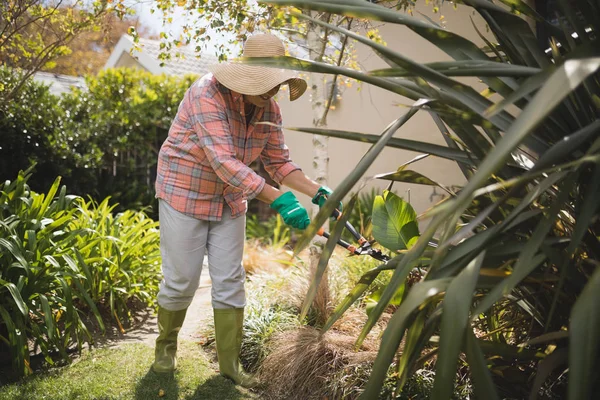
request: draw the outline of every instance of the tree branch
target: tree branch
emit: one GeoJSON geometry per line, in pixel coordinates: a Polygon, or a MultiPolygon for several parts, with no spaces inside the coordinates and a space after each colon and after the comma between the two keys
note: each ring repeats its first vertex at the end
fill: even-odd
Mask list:
{"type": "MultiPolygon", "coordinates": [[[[323,115],[320,120],[320,125],[326,125],[326,120],[334,97],[337,80],[339,75],[337,73],[333,78],[331,88],[323,115]]],[[[336,63],[337,66],[341,66],[349,37],[348,35],[345,35],[337,62],[336,63]]],[[[347,29],[350,30],[353,20],[354,19],[348,19],[347,29]]]]}

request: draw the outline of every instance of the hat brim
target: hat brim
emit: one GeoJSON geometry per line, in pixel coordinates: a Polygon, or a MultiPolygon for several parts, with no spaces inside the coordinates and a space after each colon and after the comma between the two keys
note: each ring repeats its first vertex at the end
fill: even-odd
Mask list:
{"type": "Polygon", "coordinates": [[[229,89],[242,94],[255,96],[264,94],[268,92],[278,85],[288,84],[289,88],[290,101],[294,101],[303,95],[307,88],[307,84],[305,80],[297,77],[295,72],[287,70],[268,67],[256,66],[234,63],[211,64],[208,68],[220,83],[229,89]]]}

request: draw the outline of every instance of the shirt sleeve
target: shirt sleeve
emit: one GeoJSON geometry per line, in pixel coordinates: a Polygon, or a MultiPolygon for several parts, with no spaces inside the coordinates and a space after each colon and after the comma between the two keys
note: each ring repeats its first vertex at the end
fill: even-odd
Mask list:
{"type": "Polygon", "coordinates": [[[190,117],[193,128],[199,139],[199,143],[206,156],[208,161],[218,177],[227,184],[242,191],[245,198],[253,199],[262,191],[265,184],[265,179],[256,174],[253,170],[237,159],[232,135],[229,129],[225,107],[214,98],[190,94],[190,117]]]}
{"type": "Polygon", "coordinates": [[[278,108],[275,113],[274,120],[272,122],[277,126],[272,129],[266,145],[261,154],[261,160],[267,172],[273,180],[280,184],[291,172],[302,169],[298,165],[292,162],[289,155],[289,150],[285,143],[282,128],[281,130],[282,118],[278,108]]]}

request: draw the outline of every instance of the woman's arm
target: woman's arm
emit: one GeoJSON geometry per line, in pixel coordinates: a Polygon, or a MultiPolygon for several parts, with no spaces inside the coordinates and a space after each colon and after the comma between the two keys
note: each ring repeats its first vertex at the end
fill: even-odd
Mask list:
{"type": "Polygon", "coordinates": [[[319,189],[321,185],[314,181],[308,177],[300,170],[295,170],[289,174],[283,179],[281,183],[286,186],[297,191],[302,193],[312,198],[316,194],[319,189]]]}

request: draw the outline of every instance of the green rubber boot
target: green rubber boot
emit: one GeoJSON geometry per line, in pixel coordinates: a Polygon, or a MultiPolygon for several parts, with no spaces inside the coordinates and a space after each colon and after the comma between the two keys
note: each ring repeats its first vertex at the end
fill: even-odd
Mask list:
{"type": "Polygon", "coordinates": [[[233,308],[231,309],[214,309],[214,317],[216,344],[220,371],[221,375],[233,380],[235,384],[247,388],[252,388],[257,386],[258,382],[253,376],[246,373],[241,365],[239,361],[239,357],[242,341],[242,335],[244,312],[244,308],[233,308]]]}
{"type": "Polygon", "coordinates": [[[175,371],[176,367],[177,337],[184,320],[186,314],[187,308],[182,310],[174,311],[167,310],[159,306],[158,313],[158,321],[159,335],[156,340],[155,351],[155,360],[152,366],[152,370],[157,373],[171,373],[175,371]]]}

